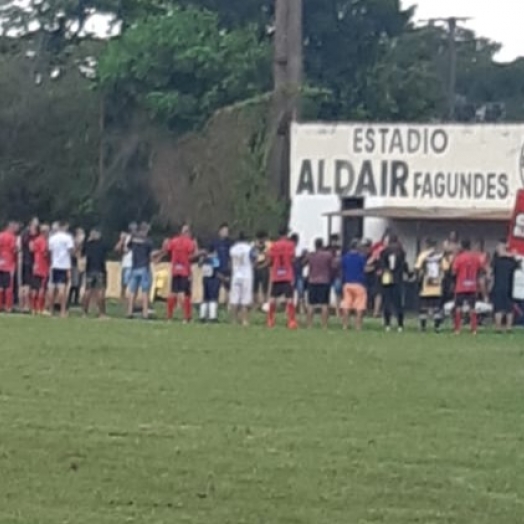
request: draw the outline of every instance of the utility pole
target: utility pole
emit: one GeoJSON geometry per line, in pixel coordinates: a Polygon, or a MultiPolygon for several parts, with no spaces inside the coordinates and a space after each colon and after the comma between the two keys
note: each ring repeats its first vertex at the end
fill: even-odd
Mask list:
{"type": "Polygon", "coordinates": [[[292,117],[295,122],[300,119],[300,95],[303,77],[303,0],[288,0],[288,82],[292,98],[292,117]]]}
{"type": "Polygon", "coordinates": [[[273,140],[270,167],[270,178],[281,199],[289,198],[290,128],[291,122],[299,119],[300,113],[300,92],[302,83],[303,67],[303,0],[275,0],[274,66],[274,91],[272,117],[271,136],[273,140]]]}
{"type": "Polygon", "coordinates": [[[449,17],[445,18],[433,18],[422,21],[433,25],[438,22],[442,22],[446,24],[448,28],[448,73],[447,96],[447,117],[450,122],[455,121],[456,89],[457,67],[457,30],[459,22],[466,22],[472,19],[470,17],[449,17]]]}

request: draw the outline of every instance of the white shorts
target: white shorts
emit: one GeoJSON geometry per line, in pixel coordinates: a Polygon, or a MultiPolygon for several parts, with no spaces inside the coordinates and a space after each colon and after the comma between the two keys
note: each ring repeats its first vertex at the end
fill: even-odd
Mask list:
{"type": "Polygon", "coordinates": [[[233,279],[231,283],[231,287],[229,296],[230,300],[230,305],[235,306],[251,306],[253,303],[253,279],[233,279]]]}

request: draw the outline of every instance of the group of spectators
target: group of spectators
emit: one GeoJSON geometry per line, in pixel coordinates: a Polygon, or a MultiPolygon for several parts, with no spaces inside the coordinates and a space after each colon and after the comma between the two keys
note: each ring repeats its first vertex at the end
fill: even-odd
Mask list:
{"type": "Polygon", "coordinates": [[[130,224],[128,231],[122,233],[116,245],[109,248],[98,229],[92,229],[87,236],[81,228],[71,234],[67,223],[42,224],[34,218],[23,231],[18,223],[11,222],[0,235],[0,310],[12,311],[16,289],[20,310],[37,314],[52,314],[58,304],[61,316],[66,316],[70,307],[77,305],[87,314],[95,301],[99,316],[105,316],[106,264],[109,253],[114,250],[122,259],[122,297],[126,302],[126,315],[133,318],[138,303],[142,317],[148,318],[150,313],[150,292],[154,282],[151,265],[167,259],[170,263],[170,288],[166,306],[166,318],[172,320],[179,306],[184,323],[193,319],[194,266],[199,265],[203,294],[199,309],[199,319],[203,322],[217,322],[221,291],[227,299],[235,321],[248,325],[250,311],[258,307],[266,312],[268,327],[274,327],[279,303],[285,302],[288,328],[298,328],[297,313],[305,313],[307,327],[313,325],[315,314],[320,313],[322,326],[327,326],[333,309],[347,330],[353,315],[355,329],[361,329],[366,311],[382,316],[385,329],[390,331],[394,317],[399,331],[404,330],[404,293],[406,281],[417,282],[419,290],[419,317],[421,330],[425,331],[431,319],[435,330],[440,330],[446,311],[450,303],[455,331],[460,332],[464,317],[469,318],[473,333],[478,329],[477,301],[492,301],[497,329],[511,329],[513,322],[513,276],[520,263],[507,250],[505,242],[500,242],[492,259],[480,251],[473,249],[468,239],[460,241],[454,233],[441,245],[429,238],[412,268],[408,266],[404,249],[396,235],[388,231],[378,243],[355,238],[348,249],[343,249],[338,236],[332,236],[326,245],[322,239],[317,239],[311,252],[301,249],[298,235],[289,235],[286,228],[281,231],[278,239],[271,241],[266,233],[260,232],[253,241],[242,233],[232,240],[227,223],[221,225],[215,240],[206,246],[199,246],[187,224],[156,250],[147,224],[130,224]]]}
{"type": "Polygon", "coordinates": [[[461,239],[453,232],[443,244],[428,238],[413,267],[408,265],[404,248],[396,235],[389,231],[375,244],[368,240],[354,240],[347,251],[342,250],[337,236],[332,238],[329,246],[325,247],[319,238],[315,243],[315,251],[309,254],[304,253],[299,260],[299,266],[308,279],[308,323],[311,324],[315,306],[321,307],[323,325],[327,324],[333,294],[344,328],[348,327],[349,313],[355,313],[355,328],[361,329],[365,311],[372,311],[375,316],[382,316],[385,329],[391,331],[392,318],[396,317],[398,331],[404,330],[404,310],[406,283],[415,283],[418,292],[420,331],[427,331],[428,321],[432,319],[434,331],[439,332],[446,314],[452,317],[455,332],[459,333],[465,319],[469,320],[472,332],[477,333],[479,321],[478,310],[493,311],[496,330],[512,330],[516,305],[513,299],[514,277],[521,264],[517,257],[508,251],[505,239],[499,242],[492,258],[478,246],[473,248],[470,239],[461,239]]]}
{"type": "Polygon", "coordinates": [[[39,314],[50,314],[58,307],[61,316],[66,316],[70,307],[80,305],[81,288],[86,287],[81,303],[87,312],[92,301],[96,300],[101,317],[105,315],[106,250],[99,230],[93,228],[87,237],[82,229],[77,229],[74,235],[70,233],[68,224],[64,222],[56,222],[51,225],[39,222],[35,217],[24,230],[19,223],[11,221],[0,234],[0,311],[12,312],[16,301],[21,312],[39,314]],[[81,275],[86,275],[83,283],[81,275]]]}

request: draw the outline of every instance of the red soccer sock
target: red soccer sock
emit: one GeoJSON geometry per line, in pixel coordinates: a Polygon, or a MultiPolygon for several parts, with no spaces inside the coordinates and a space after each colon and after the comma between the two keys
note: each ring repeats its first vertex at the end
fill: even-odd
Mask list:
{"type": "Polygon", "coordinates": [[[13,290],[11,289],[9,289],[5,291],[5,303],[6,309],[7,311],[11,311],[13,307],[13,290]]]}
{"type": "Polygon", "coordinates": [[[38,310],[38,303],[39,305],[38,295],[36,292],[32,292],[30,296],[31,311],[35,314],[38,310]]]}
{"type": "Polygon", "coordinates": [[[167,304],[167,319],[170,320],[173,318],[175,309],[176,309],[177,303],[177,298],[175,295],[171,295],[168,297],[167,304]]]}
{"type": "Polygon", "coordinates": [[[192,314],[192,306],[191,297],[189,296],[185,296],[183,305],[184,307],[184,317],[187,321],[191,320],[192,314]]]}
{"type": "Polygon", "coordinates": [[[37,302],[37,306],[38,310],[40,313],[44,312],[46,303],[46,298],[45,291],[43,291],[38,295],[37,302]]]}
{"type": "Polygon", "coordinates": [[[296,323],[296,306],[292,303],[288,303],[287,308],[288,324],[292,324],[296,323]]]}
{"type": "Polygon", "coordinates": [[[269,308],[267,317],[267,321],[268,325],[272,326],[275,324],[276,308],[276,303],[272,302],[269,304],[269,308]]]}
{"type": "Polygon", "coordinates": [[[474,311],[472,311],[470,315],[470,320],[471,330],[472,332],[476,332],[478,328],[478,316],[476,312],[474,311]]]}
{"type": "Polygon", "coordinates": [[[458,311],[455,311],[454,322],[454,328],[456,332],[460,332],[461,328],[462,320],[462,314],[460,310],[456,310],[458,311]]]}

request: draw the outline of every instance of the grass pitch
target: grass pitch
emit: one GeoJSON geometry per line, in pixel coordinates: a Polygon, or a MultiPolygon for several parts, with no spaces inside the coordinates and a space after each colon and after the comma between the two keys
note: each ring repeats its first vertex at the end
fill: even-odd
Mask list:
{"type": "Polygon", "coordinates": [[[517,524],[524,512],[524,333],[508,337],[399,334],[305,331],[267,330],[261,327],[189,326],[134,322],[1,318],[0,323],[0,524],[108,524],[112,523],[289,524],[416,523],[517,524]]]}

